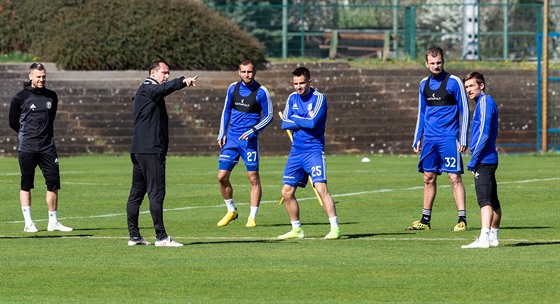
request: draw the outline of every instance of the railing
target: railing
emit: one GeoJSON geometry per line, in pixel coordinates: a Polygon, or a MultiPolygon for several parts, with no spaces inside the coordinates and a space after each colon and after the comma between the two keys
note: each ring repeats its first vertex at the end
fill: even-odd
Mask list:
{"type": "MultiPolygon", "coordinates": [[[[425,49],[433,45],[440,45],[446,52],[446,58],[462,59],[465,7],[464,0],[449,4],[430,4],[431,0],[426,4],[405,5],[401,4],[413,1],[385,0],[380,2],[388,5],[293,4],[289,5],[227,5],[213,6],[217,11],[234,21],[242,28],[265,44],[268,57],[282,58],[295,57],[328,58],[328,51],[318,46],[325,45],[324,32],[335,30],[346,30],[382,33],[388,31],[399,38],[392,42],[392,59],[422,57],[425,49]]],[[[543,4],[510,4],[505,0],[500,4],[479,4],[474,8],[479,17],[476,24],[478,33],[478,60],[536,60],[535,36],[542,31],[543,19],[543,4]]],[[[549,7],[550,32],[560,32],[560,4],[554,1],[549,7]]],[[[560,45],[553,45],[550,60],[560,60],[560,45]]]]}

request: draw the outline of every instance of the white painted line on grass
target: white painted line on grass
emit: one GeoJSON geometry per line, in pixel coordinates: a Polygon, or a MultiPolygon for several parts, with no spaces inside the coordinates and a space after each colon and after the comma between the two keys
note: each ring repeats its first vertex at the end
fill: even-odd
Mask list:
{"type": "MultiPolygon", "coordinates": [[[[332,194],[333,198],[363,195],[378,193],[418,190],[423,189],[423,186],[416,186],[414,187],[387,189],[381,189],[339,194],[332,194]]],[[[200,206],[188,206],[168,209],[164,209],[165,212],[191,210],[209,208],[223,208],[225,204],[216,204],[218,205],[200,206]]],[[[60,218],[60,220],[73,219],[83,219],[100,218],[122,216],[126,216],[126,213],[118,213],[114,214],[93,215],[85,216],[79,216],[60,218]]],[[[536,182],[560,180],[560,178],[544,178],[540,179],[536,179],[513,181],[503,182],[499,182],[498,185],[532,183],[536,182]]],[[[261,204],[267,204],[278,203],[280,199],[274,200],[261,201],[261,204]]],[[[316,196],[311,196],[313,197],[298,198],[298,201],[316,200],[316,196]]],[[[25,222],[21,220],[19,221],[6,221],[0,222],[0,224],[10,223],[9,224],[21,223],[25,222]]],[[[235,203],[239,206],[249,205],[251,203],[235,203]]],[[[140,214],[149,214],[149,211],[141,211],[140,214]]],[[[47,221],[47,218],[42,220],[34,220],[37,222],[47,221]]],[[[451,187],[451,185],[444,185],[438,187],[451,187]]]]}
{"type": "MultiPolygon", "coordinates": [[[[186,237],[174,236],[173,239],[186,241],[193,240],[220,241],[273,241],[284,242],[307,241],[326,241],[321,237],[306,237],[302,239],[292,240],[280,240],[275,237],[265,238],[267,237],[223,237],[201,236],[194,236],[186,237]]],[[[353,238],[342,235],[342,239],[337,241],[351,240],[362,241],[422,241],[435,242],[468,241],[473,240],[470,238],[445,238],[405,237],[401,238],[389,237],[361,237],[353,238]]],[[[70,235],[57,235],[57,239],[93,239],[124,240],[128,240],[129,236],[88,236],[78,235],[74,236],[70,235]]],[[[504,243],[539,243],[543,244],[550,243],[559,243],[560,240],[528,239],[500,239],[500,243],[504,246],[504,243]]],[[[31,238],[36,235],[27,234],[23,236],[19,235],[0,235],[0,239],[19,238],[31,238]]],[[[185,245],[189,245],[187,242],[185,245]]]]}

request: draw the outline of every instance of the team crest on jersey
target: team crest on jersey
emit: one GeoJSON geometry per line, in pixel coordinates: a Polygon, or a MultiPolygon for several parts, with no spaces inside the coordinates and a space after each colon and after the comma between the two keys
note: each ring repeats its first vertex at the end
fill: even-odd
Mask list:
{"type": "Polygon", "coordinates": [[[311,103],[307,105],[307,108],[308,112],[312,112],[312,109],[313,107],[311,103]]]}
{"type": "Polygon", "coordinates": [[[52,102],[48,101],[46,104],[46,108],[49,109],[53,108],[52,107],[52,102]]]}

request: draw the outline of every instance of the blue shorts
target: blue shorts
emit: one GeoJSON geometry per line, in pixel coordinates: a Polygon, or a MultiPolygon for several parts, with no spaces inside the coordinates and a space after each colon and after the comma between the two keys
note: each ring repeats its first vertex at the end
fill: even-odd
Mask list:
{"type": "Polygon", "coordinates": [[[443,172],[457,174],[462,174],[464,173],[461,153],[458,151],[459,145],[456,139],[450,138],[452,139],[434,139],[424,140],[422,143],[422,149],[420,159],[418,165],[418,172],[430,172],[440,174],[443,172]]]}
{"type": "Polygon", "coordinates": [[[219,156],[219,170],[223,170],[232,171],[237,164],[240,157],[242,158],[248,172],[249,171],[259,171],[259,150],[258,137],[255,136],[247,140],[240,140],[236,138],[227,138],[226,144],[223,146],[219,156]]]}
{"type": "Polygon", "coordinates": [[[308,176],[311,176],[312,183],[322,182],[327,183],[326,174],[326,163],[324,151],[296,151],[292,150],[288,158],[285,168],[283,178],[283,184],[291,186],[295,188],[300,187],[305,187],[308,180],[308,176]]]}

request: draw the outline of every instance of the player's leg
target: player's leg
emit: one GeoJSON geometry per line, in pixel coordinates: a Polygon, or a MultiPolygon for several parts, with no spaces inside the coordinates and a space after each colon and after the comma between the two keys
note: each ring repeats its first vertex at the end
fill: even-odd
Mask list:
{"type": "Polygon", "coordinates": [[[474,174],[474,182],[477,199],[477,201],[480,207],[481,227],[479,238],[472,243],[467,245],[461,246],[463,248],[489,248],[490,232],[493,219],[492,194],[492,183],[491,170],[488,166],[482,165],[478,165],[474,174]]]}
{"type": "Polygon", "coordinates": [[[55,149],[53,148],[38,154],[39,160],[39,166],[43,174],[47,188],[46,197],[46,201],[48,212],[48,231],[61,231],[68,232],[73,230],[72,228],[62,225],[58,220],[58,195],[60,187],[60,174],[59,169],[58,156],[55,149]]]}
{"type": "Polygon", "coordinates": [[[136,154],[136,157],[145,176],[146,180],[146,188],[149,200],[149,207],[156,235],[156,242],[166,240],[168,237],[165,227],[163,217],[163,206],[166,193],[166,182],[165,178],[166,170],[166,156],[163,154],[136,154]]]}
{"type": "Polygon", "coordinates": [[[252,228],[256,226],[256,219],[262,196],[262,188],[260,180],[259,169],[260,157],[258,141],[258,137],[254,137],[246,141],[242,141],[239,146],[240,148],[240,153],[246,167],[249,181],[251,186],[250,199],[250,213],[247,222],[246,227],[252,228]]]}
{"type": "Polygon", "coordinates": [[[247,220],[246,227],[252,228],[256,226],[256,219],[258,212],[262,196],[262,187],[260,182],[260,178],[259,171],[247,171],[248,177],[251,186],[250,199],[250,212],[247,220]]]}
{"type": "Polygon", "coordinates": [[[132,182],[130,191],[126,206],[127,214],[127,221],[129,234],[130,238],[128,243],[129,245],[144,244],[145,241],[141,235],[139,228],[139,221],[140,207],[147,190],[146,179],[141,167],[136,157],[136,154],[132,153],[131,155],[132,171],[132,182]]]}
{"type": "Polygon", "coordinates": [[[229,138],[225,145],[223,146],[219,156],[218,179],[221,193],[227,209],[226,215],[216,224],[221,227],[228,225],[232,221],[238,218],[237,208],[235,206],[233,195],[233,188],[230,179],[231,172],[238,162],[240,156],[237,145],[238,145],[237,141],[229,138]]]}
{"type": "Polygon", "coordinates": [[[435,199],[437,191],[437,177],[439,172],[440,164],[437,148],[437,142],[432,140],[424,140],[417,171],[423,173],[423,182],[424,186],[423,197],[423,208],[420,220],[413,222],[411,226],[404,229],[407,230],[430,230],[431,228],[430,224],[432,212],[433,203],[435,199]]]}
{"type": "Polygon", "coordinates": [[[502,214],[500,202],[498,197],[497,188],[497,183],[495,174],[499,165],[494,165],[488,166],[490,170],[491,188],[492,186],[491,194],[492,210],[493,208],[492,220],[490,229],[489,244],[491,247],[495,247],[499,246],[499,241],[498,237],[502,214]]]}
{"type": "Polygon", "coordinates": [[[466,197],[465,188],[461,176],[464,172],[462,158],[459,148],[460,146],[456,139],[448,139],[443,141],[440,146],[440,152],[442,164],[441,171],[447,173],[452,186],[454,198],[458,212],[457,224],[454,226],[453,231],[463,231],[467,230],[466,205],[466,197]]]}
{"type": "Polygon", "coordinates": [[[303,164],[304,169],[311,177],[313,185],[317,191],[317,192],[323,203],[323,207],[328,217],[330,224],[330,232],[325,237],[325,239],[336,239],[340,238],[340,230],[338,224],[338,219],[334,202],[332,197],[328,190],[327,181],[327,173],[326,158],[324,152],[322,151],[318,152],[305,153],[303,164]]]}
{"type": "Polygon", "coordinates": [[[34,183],[35,169],[37,165],[37,159],[33,153],[29,153],[18,151],[18,160],[20,168],[21,175],[20,188],[20,204],[25,223],[24,226],[24,232],[39,232],[35,225],[32,219],[31,213],[31,209],[32,201],[31,191],[34,187],[34,183]]]}
{"type": "Polygon", "coordinates": [[[289,156],[284,170],[283,179],[282,196],[284,203],[284,205],[290,219],[292,228],[289,232],[277,237],[280,239],[303,238],[304,234],[300,219],[300,211],[298,202],[295,196],[296,191],[298,186],[306,175],[306,174],[302,167],[300,156],[298,153],[291,152],[289,156]]]}

